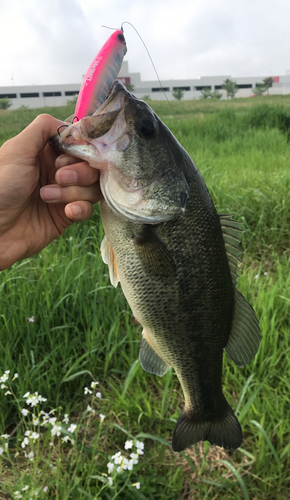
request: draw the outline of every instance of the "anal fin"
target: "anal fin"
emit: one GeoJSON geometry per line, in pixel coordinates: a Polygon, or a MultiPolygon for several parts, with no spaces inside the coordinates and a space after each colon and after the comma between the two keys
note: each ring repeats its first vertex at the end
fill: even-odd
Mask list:
{"type": "Polygon", "coordinates": [[[111,245],[106,236],[105,236],[102,241],[100,250],[101,250],[102,259],[104,263],[108,265],[109,273],[111,284],[115,287],[117,287],[118,283],[120,280],[116,262],[113,250],[111,245]]]}
{"type": "Polygon", "coordinates": [[[260,332],[259,323],[257,318],[255,312],[250,305],[245,299],[242,294],[235,289],[235,299],[234,312],[231,331],[227,344],[225,347],[226,352],[230,359],[238,366],[243,366],[249,363],[257,353],[261,336],[260,332]]]}
{"type": "Polygon", "coordinates": [[[164,361],[149,343],[143,335],[142,341],[141,339],[140,346],[139,357],[142,368],[149,373],[157,375],[161,377],[171,368],[169,364],[164,361]]]}

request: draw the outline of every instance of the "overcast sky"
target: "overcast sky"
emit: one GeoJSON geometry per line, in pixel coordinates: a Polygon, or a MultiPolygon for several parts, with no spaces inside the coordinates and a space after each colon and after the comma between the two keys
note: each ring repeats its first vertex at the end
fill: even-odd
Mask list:
{"type": "MultiPolygon", "coordinates": [[[[112,32],[100,27],[105,25],[120,29],[122,21],[129,21],[134,25],[144,39],[161,79],[195,78],[199,76],[230,75],[234,77],[284,75],[290,68],[290,0],[56,0],[2,0],[0,4],[0,85],[18,85],[72,83],[81,83],[83,76],[95,56],[112,32]]],[[[157,80],[154,71],[140,39],[129,25],[125,25],[124,30],[128,51],[125,57],[129,64],[129,71],[141,73],[141,80],[157,80]]]]}

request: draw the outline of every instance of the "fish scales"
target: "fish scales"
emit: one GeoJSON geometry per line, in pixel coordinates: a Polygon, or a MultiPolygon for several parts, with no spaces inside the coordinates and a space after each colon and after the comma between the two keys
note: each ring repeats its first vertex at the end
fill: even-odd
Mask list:
{"type": "Polygon", "coordinates": [[[222,375],[223,349],[238,366],[248,364],[257,352],[260,338],[259,324],[254,311],[235,287],[238,271],[239,246],[241,235],[240,224],[226,215],[218,215],[202,177],[190,157],[169,130],[147,104],[131,95],[120,82],[115,82],[107,100],[92,117],[83,119],[52,139],[52,145],[86,160],[95,168],[100,168],[100,184],[104,198],[100,203],[100,210],[106,236],[101,245],[102,258],[108,265],[112,284],[116,286],[120,283],[134,315],[143,327],[139,358],[142,366],[147,372],[162,376],[173,366],[184,393],[185,405],[174,430],[172,446],[175,451],[180,451],[202,439],[226,448],[237,448],[242,442],[241,426],[222,392],[222,375]]]}

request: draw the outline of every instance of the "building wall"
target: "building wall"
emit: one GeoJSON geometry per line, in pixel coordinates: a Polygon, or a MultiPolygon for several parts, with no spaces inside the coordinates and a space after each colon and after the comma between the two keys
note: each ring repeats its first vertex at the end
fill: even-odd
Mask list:
{"type": "MultiPolygon", "coordinates": [[[[230,75],[201,77],[194,79],[170,80],[162,81],[162,86],[166,91],[166,97],[161,89],[158,81],[141,81],[140,73],[129,73],[128,62],[124,61],[118,77],[123,83],[129,83],[134,86],[133,94],[140,98],[147,96],[153,100],[157,100],[174,99],[172,93],[173,89],[177,87],[185,88],[183,99],[199,99],[201,96],[201,89],[204,87],[210,87],[212,91],[219,90],[222,94],[224,99],[226,99],[226,92],[221,89],[222,83],[228,78],[232,79],[230,75]]],[[[30,108],[40,108],[46,106],[59,106],[66,105],[68,100],[72,99],[80,90],[81,82],[74,84],[50,85],[16,86],[0,87],[0,98],[8,96],[12,103],[11,109],[16,109],[22,106],[27,106],[30,108]]],[[[252,95],[253,89],[257,83],[261,83],[265,77],[252,76],[254,77],[246,77],[232,78],[240,88],[235,97],[248,97],[252,95]]],[[[270,95],[281,94],[279,95],[290,94],[290,75],[275,76],[273,85],[269,90],[270,95]]]]}

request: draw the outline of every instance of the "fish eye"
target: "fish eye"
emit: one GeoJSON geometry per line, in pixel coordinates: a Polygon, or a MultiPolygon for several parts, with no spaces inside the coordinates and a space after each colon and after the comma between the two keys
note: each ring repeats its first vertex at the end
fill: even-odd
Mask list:
{"type": "Polygon", "coordinates": [[[139,135],[141,135],[146,138],[153,138],[156,134],[156,127],[155,123],[152,119],[148,118],[142,118],[137,122],[136,127],[137,131],[139,135]]]}

